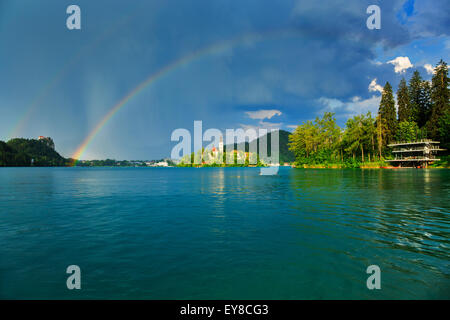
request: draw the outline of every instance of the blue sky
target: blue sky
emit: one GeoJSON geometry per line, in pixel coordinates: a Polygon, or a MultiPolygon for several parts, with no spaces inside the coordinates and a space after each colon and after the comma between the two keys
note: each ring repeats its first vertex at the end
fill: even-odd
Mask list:
{"type": "Polygon", "coordinates": [[[71,156],[89,133],[113,106],[148,77],[172,62],[214,44],[227,43],[176,68],[144,89],[120,110],[92,140],[82,158],[151,159],[169,156],[174,143],[170,141],[171,132],[177,128],[193,129],[193,120],[203,120],[203,129],[216,128],[280,127],[287,130],[326,111],[334,111],[340,125],[344,126],[346,119],[355,114],[377,111],[380,97],[379,87],[390,81],[395,90],[402,77],[409,78],[416,68],[425,79],[430,79],[433,67],[441,58],[450,63],[450,7],[445,0],[334,1],[272,0],[119,1],[51,0],[32,1],[0,0],[0,140],[7,140],[11,135],[32,138],[42,135],[54,138],[58,151],[64,156],[71,156]],[[82,30],[66,29],[66,9],[71,3],[81,7],[82,30]],[[366,26],[366,7],[375,3],[381,7],[381,30],[369,30],[366,26]]]}

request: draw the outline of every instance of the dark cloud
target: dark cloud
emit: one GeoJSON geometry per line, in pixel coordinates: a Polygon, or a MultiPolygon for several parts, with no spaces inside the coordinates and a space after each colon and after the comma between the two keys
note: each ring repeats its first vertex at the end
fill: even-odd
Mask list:
{"type": "MultiPolygon", "coordinates": [[[[169,144],[170,131],[179,127],[192,127],[193,120],[205,120],[205,126],[222,128],[237,126],[251,119],[245,118],[245,110],[278,109],[283,113],[277,120],[289,125],[314,117],[323,110],[325,100],[340,116],[355,112],[359,106],[369,110],[375,93],[368,90],[369,83],[376,77],[379,86],[390,80],[395,85],[402,76],[408,76],[412,70],[408,69],[405,74],[395,74],[393,66],[385,62],[400,56],[418,55],[419,51],[410,47],[411,42],[420,38],[449,34],[449,10],[444,1],[414,1],[414,11],[401,0],[325,0],[295,1],[251,0],[241,1],[215,0],[183,1],[179,0],[127,2],[78,0],[84,19],[81,33],[70,32],[65,29],[65,4],[58,0],[25,1],[6,1],[0,12],[0,35],[2,42],[0,50],[0,103],[8,101],[8,116],[0,120],[0,135],[4,137],[13,125],[10,119],[19,119],[40,93],[51,85],[48,93],[38,106],[40,111],[33,114],[34,123],[24,127],[23,136],[35,136],[45,131],[67,142],[59,148],[68,156],[104,114],[142,81],[174,61],[208,46],[228,41],[231,45],[218,45],[216,50],[185,63],[143,90],[106,126],[93,142],[97,155],[142,158],[165,156],[159,153],[143,154],[138,145],[159,146],[169,144]],[[381,9],[381,30],[370,30],[366,28],[367,6],[377,4],[381,9]],[[151,143],[146,140],[140,136],[152,137],[151,143]],[[118,143],[104,143],[112,140],[118,143]]],[[[428,63],[426,53],[419,57],[428,63]]],[[[6,111],[3,103],[0,111],[6,111]]]]}
{"type": "Polygon", "coordinates": [[[415,38],[434,36],[450,36],[450,5],[448,0],[436,0],[430,1],[420,0],[416,0],[414,6],[414,12],[407,22],[410,32],[415,38]]]}

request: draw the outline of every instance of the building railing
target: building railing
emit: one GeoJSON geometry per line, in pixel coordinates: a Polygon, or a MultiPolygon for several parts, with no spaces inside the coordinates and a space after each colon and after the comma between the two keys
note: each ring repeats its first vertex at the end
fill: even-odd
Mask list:
{"type": "MultiPolygon", "coordinates": [[[[413,152],[422,151],[422,152],[426,151],[425,149],[420,147],[421,148],[402,148],[393,150],[392,152],[413,152]]],[[[427,147],[427,151],[439,151],[444,149],[440,149],[439,146],[434,146],[430,147],[427,147]]]]}
{"type": "Polygon", "coordinates": [[[421,155],[419,156],[414,156],[400,157],[402,156],[398,157],[396,155],[395,160],[415,160],[419,159],[423,160],[422,159],[432,160],[435,158],[431,158],[427,156],[421,155]]]}
{"type": "Polygon", "coordinates": [[[400,145],[404,145],[421,144],[438,144],[441,142],[430,140],[432,139],[420,139],[422,140],[418,140],[411,142],[403,141],[399,141],[392,143],[387,146],[392,147],[400,145]]]}

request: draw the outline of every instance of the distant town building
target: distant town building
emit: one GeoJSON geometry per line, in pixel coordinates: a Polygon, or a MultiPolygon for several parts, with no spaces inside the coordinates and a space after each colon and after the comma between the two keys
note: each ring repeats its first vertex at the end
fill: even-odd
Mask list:
{"type": "Polygon", "coordinates": [[[223,141],[223,137],[221,135],[219,143],[219,149],[220,153],[223,153],[224,147],[223,141]]]}
{"type": "Polygon", "coordinates": [[[169,165],[167,161],[162,161],[158,162],[146,162],[147,167],[148,166],[155,167],[168,167],[169,165]]]}
{"type": "Polygon", "coordinates": [[[219,154],[219,150],[215,147],[213,147],[212,150],[212,157],[214,158],[218,158],[219,154]]]}

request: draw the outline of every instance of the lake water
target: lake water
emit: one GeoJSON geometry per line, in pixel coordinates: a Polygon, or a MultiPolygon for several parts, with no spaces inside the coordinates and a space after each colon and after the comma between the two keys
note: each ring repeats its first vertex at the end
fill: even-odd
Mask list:
{"type": "Polygon", "coordinates": [[[413,169],[391,170],[311,170],[281,168],[278,176],[260,176],[258,168],[0,168],[0,298],[55,299],[105,298],[114,299],[421,299],[450,298],[450,170],[421,170],[413,169]],[[66,286],[66,267],[77,264],[81,269],[81,290],[68,290],[66,286]],[[381,270],[381,290],[368,290],[366,267],[377,264],[381,270]]]}

